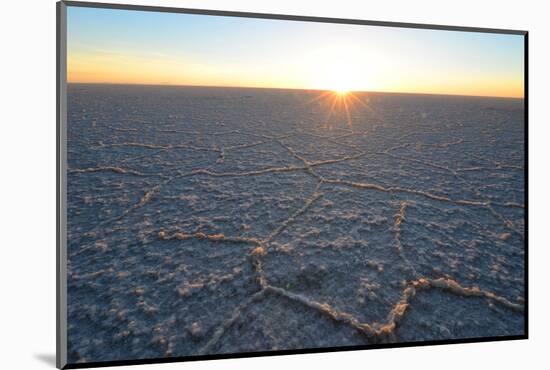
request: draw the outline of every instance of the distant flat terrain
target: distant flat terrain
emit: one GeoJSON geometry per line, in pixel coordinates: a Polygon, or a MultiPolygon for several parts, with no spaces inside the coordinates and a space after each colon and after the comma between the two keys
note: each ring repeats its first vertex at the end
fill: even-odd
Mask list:
{"type": "Polygon", "coordinates": [[[524,115],[522,99],[371,93],[359,93],[349,97],[331,97],[314,91],[70,84],[68,92],[68,362],[99,361],[360,345],[524,334],[524,115]]]}

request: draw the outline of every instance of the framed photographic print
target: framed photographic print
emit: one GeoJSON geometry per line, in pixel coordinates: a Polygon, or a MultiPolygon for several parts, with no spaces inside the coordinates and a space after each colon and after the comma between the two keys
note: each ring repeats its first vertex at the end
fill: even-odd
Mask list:
{"type": "Polygon", "coordinates": [[[66,1],[58,3],[58,146],[57,365],[61,368],[84,367],[518,339],[527,338],[527,82],[527,31],[523,31],[125,5],[66,1]]]}

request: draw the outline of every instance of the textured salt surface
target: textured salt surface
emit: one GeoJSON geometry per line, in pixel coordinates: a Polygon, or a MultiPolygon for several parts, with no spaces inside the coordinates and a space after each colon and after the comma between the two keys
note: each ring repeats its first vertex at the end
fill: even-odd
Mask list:
{"type": "Polygon", "coordinates": [[[68,164],[68,362],[101,361],[400,342],[523,334],[524,250],[523,104],[522,100],[439,96],[380,94],[357,95],[365,104],[355,104],[349,115],[335,109],[329,117],[327,104],[314,92],[271,90],[82,85],[69,85],[68,164]]]}

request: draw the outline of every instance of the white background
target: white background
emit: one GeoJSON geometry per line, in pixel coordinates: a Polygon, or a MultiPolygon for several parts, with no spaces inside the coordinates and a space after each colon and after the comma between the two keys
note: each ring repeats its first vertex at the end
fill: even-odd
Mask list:
{"type": "MultiPolygon", "coordinates": [[[[55,355],[55,158],[55,0],[11,0],[3,2],[0,23],[1,50],[0,171],[0,254],[0,367],[4,369],[30,369],[53,368],[55,355]]],[[[517,369],[526,365],[532,368],[548,366],[547,352],[550,347],[549,324],[549,266],[550,255],[546,238],[548,199],[546,195],[550,155],[547,142],[550,122],[546,113],[549,109],[550,23],[544,1],[467,0],[441,1],[407,0],[339,1],[273,0],[269,1],[241,0],[166,1],[126,0],[138,4],[360,19],[530,30],[530,50],[529,195],[530,340],[524,341],[454,345],[349,352],[141,366],[132,369],[254,369],[307,368],[328,369],[392,368],[453,369],[484,368],[517,369]]]]}

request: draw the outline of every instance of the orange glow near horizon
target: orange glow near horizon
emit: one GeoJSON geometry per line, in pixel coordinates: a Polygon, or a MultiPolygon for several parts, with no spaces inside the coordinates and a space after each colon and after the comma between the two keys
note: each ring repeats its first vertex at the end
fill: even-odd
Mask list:
{"type": "Polygon", "coordinates": [[[190,60],[182,60],[157,56],[135,56],[110,53],[73,53],[68,54],[67,73],[69,83],[96,83],[195,86],[278,88],[333,91],[341,95],[354,91],[415,93],[507,97],[522,98],[524,94],[523,87],[523,79],[505,75],[473,75],[466,76],[449,74],[449,76],[434,75],[430,81],[412,73],[405,79],[398,75],[391,73],[391,68],[374,68],[368,75],[361,71],[361,67],[358,63],[339,66],[338,61],[325,61],[323,65],[313,60],[304,60],[305,67],[288,68],[284,74],[266,73],[266,69],[259,65],[256,70],[237,65],[213,66],[190,60]]]}
{"type": "Polygon", "coordinates": [[[67,37],[67,79],[69,83],[92,83],[272,88],[334,91],[349,107],[354,91],[510,97],[520,98],[524,96],[524,47],[522,35],[487,34],[471,32],[463,32],[308,22],[130,11],[125,10],[77,8],[69,7],[67,37]]]}

